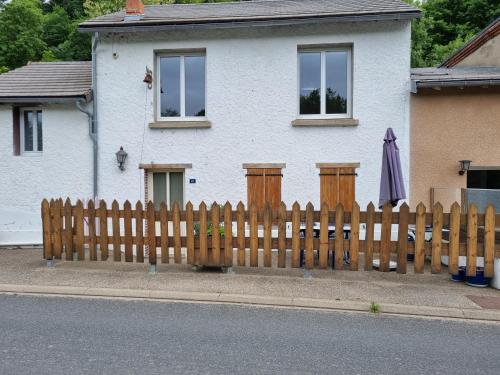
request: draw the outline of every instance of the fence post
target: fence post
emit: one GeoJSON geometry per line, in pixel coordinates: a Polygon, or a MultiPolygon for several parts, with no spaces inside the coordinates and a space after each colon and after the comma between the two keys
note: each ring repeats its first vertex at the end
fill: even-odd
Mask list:
{"type": "Polygon", "coordinates": [[[88,219],[89,244],[89,259],[92,261],[97,261],[97,256],[96,233],[96,215],[94,202],[93,199],[89,200],[87,205],[88,219]]]}
{"type": "Polygon", "coordinates": [[[305,271],[306,269],[305,277],[311,277],[310,271],[314,268],[314,227],[314,209],[313,205],[310,201],[306,206],[306,220],[305,225],[306,223],[305,234],[305,252],[304,256],[305,260],[305,271]]]}
{"type": "Polygon", "coordinates": [[[335,220],[335,270],[343,270],[344,252],[344,209],[342,204],[338,203],[336,207],[335,220]]]}
{"type": "Polygon", "coordinates": [[[133,248],[132,225],[132,214],[131,203],[127,200],[124,204],[123,209],[124,207],[124,234],[125,256],[125,262],[133,262],[133,248]]]}
{"type": "Polygon", "coordinates": [[[137,201],[136,206],[135,214],[136,232],[136,262],[144,263],[144,234],[143,206],[141,201],[137,201]]]}
{"type": "Polygon", "coordinates": [[[47,262],[47,267],[53,267],[53,258],[52,247],[51,230],[50,207],[47,199],[43,199],[41,206],[42,219],[43,231],[43,255],[47,262]]]}
{"type": "Polygon", "coordinates": [[[442,205],[438,201],[435,205],[433,209],[433,223],[432,246],[431,269],[431,273],[435,274],[441,272],[441,259],[442,239],[443,217],[443,209],[442,205]]]}
{"type": "Polygon", "coordinates": [[[228,200],[224,207],[224,264],[226,268],[227,266],[226,273],[232,273],[233,259],[233,240],[232,225],[233,221],[232,216],[232,208],[231,204],[228,200]]]}
{"type": "Polygon", "coordinates": [[[238,266],[245,266],[246,261],[246,257],[245,232],[245,209],[244,204],[240,201],[237,206],[237,226],[238,248],[238,266]]]}
{"type": "Polygon", "coordinates": [[[351,223],[350,246],[350,268],[353,272],[358,270],[359,246],[359,235],[360,213],[360,208],[357,202],[354,202],[353,204],[351,216],[351,223]]]}
{"type": "MultiPolygon", "coordinates": [[[[186,205],[186,231],[187,241],[187,263],[193,265],[195,258],[194,233],[194,229],[193,206],[190,200],[186,205]]],[[[168,263],[168,221],[166,211],[166,205],[162,204],[160,217],[162,230],[161,239],[162,245],[162,263],[168,263]]]]}
{"type": "Polygon", "coordinates": [[[319,266],[321,269],[325,269],[328,267],[329,249],[329,209],[327,203],[323,202],[321,206],[320,217],[320,238],[319,261],[319,266]]]}
{"type": "Polygon", "coordinates": [[[60,199],[51,200],[50,204],[51,220],[51,227],[53,238],[53,257],[57,259],[61,259],[62,249],[62,229],[61,231],[62,225],[61,208],[60,199]]]}
{"type": "Polygon", "coordinates": [[[365,236],[365,262],[364,271],[373,271],[373,263],[374,235],[375,213],[375,206],[371,201],[367,207],[366,233],[365,236]]]}
{"type": "Polygon", "coordinates": [[[101,260],[106,261],[109,255],[108,250],[108,230],[107,221],[108,223],[107,216],[107,206],[105,201],[101,199],[99,209],[100,218],[99,239],[99,243],[101,255],[101,260]]]}
{"type": "Polygon", "coordinates": [[[477,208],[475,204],[471,204],[468,209],[467,216],[467,248],[466,271],[466,276],[476,276],[477,260],[477,208]]]}
{"type": "Polygon", "coordinates": [[[397,269],[397,273],[403,274],[407,274],[407,256],[408,238],[409,216],[409,206],[405,201],[400,208],[399,213],[398,236],[398,254],[397,269]]]}
{"type": "Polygon", "coordinates": [[[180,216],[180,209],[179,204],[176,200],[173,205],[173,221],[174,243],[174,263],[178,264],[182,263],[181,251],[181,247],[180,216]]]}
{"type": "Polygon", "coordinates": [[[286,206],[284,202],[281,201],[278,216],[278,268],[286,268],[286,206]]]}
{"type": "Polygon", "coordinates": [[[264,208],[264,221],[263,219],[264,227],[264,267],[271,267],[272,265],[271,249],[272,243],[272,210],[268,201],[264,208]]]}
{"type": "Polygon", "coordinates": [[[495,235],[495,207],[491,204],[487,206],[485,213],[485,221],[484,244],[484,276],[489,278],[494,276],[495,235]]]}
{"type": "Polygon", "coordinates": [[[451,207],[450,214],[450,222],[449,245],[449,263],[448,265],[449,269],[449,273],[453,275],[458,275],[459,246],[460,232],[461,209],[459,204],[455,201],[451,207]]]}
{"type": "Polygon", "coordinates": [[[293,268],[300,268],[300,205],[296,200],[292,207],[292,258],[291,262],[293,268]]]}
{"type": "Polygon", "coordinates": [[[83,204],[81,200],[78,200],[76,204],[75,211],[75,220],[76,232],[75,245],[78,256],[78,260],[85,260],[84,237],[84,225],[83,208],[83,204]]]}
{"type": "Polygon", "coordinates": [[[379,259],[379,270],[383,272],[389,272],[390,270],[391,241],[392,217],[392,205],[388,203],[384,205],[382,215],[381,240],[379,259]]]}
{"type": "Polygon", "coordinates": [[[201,266],[207,265],[208,261],[207,225],[207,210],[205,202],[202,201],[199,206],[199,222],[200,230],[199,228],[200,263],[201,266]]]}
{"type": "Polygon", "coordinates": [[[414,273],[424,273],[425,249],[425,229],[426,209],[423,203],[421,201],[417,207],[416,216],[416,231],[415,246],[414,269],[414,273]]]}
{"type": "Polygon", "coordinates": [[[148,238],[149,260],[149,273],[155,274],[157,270],[157,264],[156,241],[156,228],[155,209],[153,201],[149,201],[147,205],[147,220],[148,238]]]}
{"type": "Polygon", "coordinates": [[[254,202],[250,206],[249,218],[250,230],[250,267],[258,267],[258,236],[257,213],[257,208],[254,202]]]}
{"type": "Polygon", "coordinates": [[[112,204],[112,216],[113,238],[113,257],[114,261],[121,262],[121,249],[120,226],[120,221],[119,204],[115,199],[112,204]]]}
{"type": "Polygon", "coordinates": [[[218,202],[213,202],[211,208],[211,215],[212,229],[211,238],[212,242],[211,251],[211,264],[218,266],[221,264],[220,259],[220,231],[219,227],[220,219],[220,208],[218,202]]]}
{"type": "Polygon", "coordinates": [[[73,260],[73,254],[74,250],[73,245],[73,236],[72,213],[72,209],[71,202],[69,198],[67,198],[64,207],[64,217],[65,227],[64,238],[65,256],[66,260],[73,260]]]}

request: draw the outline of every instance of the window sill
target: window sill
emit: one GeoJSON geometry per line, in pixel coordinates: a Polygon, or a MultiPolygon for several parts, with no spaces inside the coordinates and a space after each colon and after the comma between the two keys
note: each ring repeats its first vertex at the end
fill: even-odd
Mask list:
{"type": "Polygon", "coordinates": [[[149,123],[149,128],[152,129],[188,129],[207,128],[211,128],[211,121],[158,121],[156,122],[149,123]]]}
{"type": "Polygon", "coordinates": [[[359,126],[359,120],[351,118],[335,118],[333,119],[297,119],[291,122],[292,126],[297,127],[338,127],[359,126]]]}

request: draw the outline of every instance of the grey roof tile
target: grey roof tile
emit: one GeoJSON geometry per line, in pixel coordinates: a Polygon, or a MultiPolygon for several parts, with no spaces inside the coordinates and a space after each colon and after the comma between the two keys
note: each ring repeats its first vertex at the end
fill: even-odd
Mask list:
{"type": "Polygon", "coordinates": [[[187,4],[175,4],[152,6],[146,6],[144,17],[138,21],[124,21],[125,12],[123,11],[95,18],[80,24],[80,29],[86,29],[100,27],[122,27],[144,25],[169,25],[208,23],[269,20],[292,19],[323,17],[337,17],[392,14],[396,15],[404,13],[412,14],[416,17],[420,14],[419,10],[400,0],[262,0],[246,1],[219,3],[187,4]]]}
{"type": "Polygon", "coordinates": [[[92,77],[91,66],[91,62],[86,61],[80,62],[46,62],[30,63],[25,66],[0,75],[0,102],[7,102],[13,99],[26,99],[27,102],[41,98],[66,98],[79,97],[89,100],[91,96],[92,77]]]}
{"type": "Polygon", "coordinates": [[[411,78],[412,82],[415,87],[432,87],[455,86],[470,86],[493,85],[500,85],[500,68],[496,67],[469,67],[457,68],[417,68],[411,70],[411,78]]]}

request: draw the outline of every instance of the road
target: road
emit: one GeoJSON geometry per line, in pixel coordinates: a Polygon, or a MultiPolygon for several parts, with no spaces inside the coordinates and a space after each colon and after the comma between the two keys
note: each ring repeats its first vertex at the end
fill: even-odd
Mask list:
{"type": "Polygon", "coordinates": [[[68,298],[0,295],[0,375],[21,374],[230,374],[422,374],[500,374],[500,325],[464,322],[304,310],[267,308],[243,306],[68,298]]]}

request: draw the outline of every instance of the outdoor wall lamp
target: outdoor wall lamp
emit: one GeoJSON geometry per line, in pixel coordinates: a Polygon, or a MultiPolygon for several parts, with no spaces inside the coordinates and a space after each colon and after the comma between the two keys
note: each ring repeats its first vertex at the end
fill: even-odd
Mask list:
{"type": "Polygon", "coordinates": [[[458,173],[460,174],[458,175],[464,175],[466,171],[468,171],[470,168],[471,161],[469,160],[461,160],[459,161],[460,165],[460,169],[461,168],[458,173]]]}
{"type": "Polygon", "coordinates": [[[148,85],[148,89],[152,89],[152,85],[153,81],[152,71],[146,66],[146,72],[145,77],[143,81],[145,83],[148,85]]]}
{"type": "Polygon", "coordinates": [[[121,146],[119,151],[117,153],[116,151],[116,156],[118,164],[119,169],[123,171],[124,170],[125,170],[124,164],[128,154],[124,150],[122,146],[121,146]]]}

